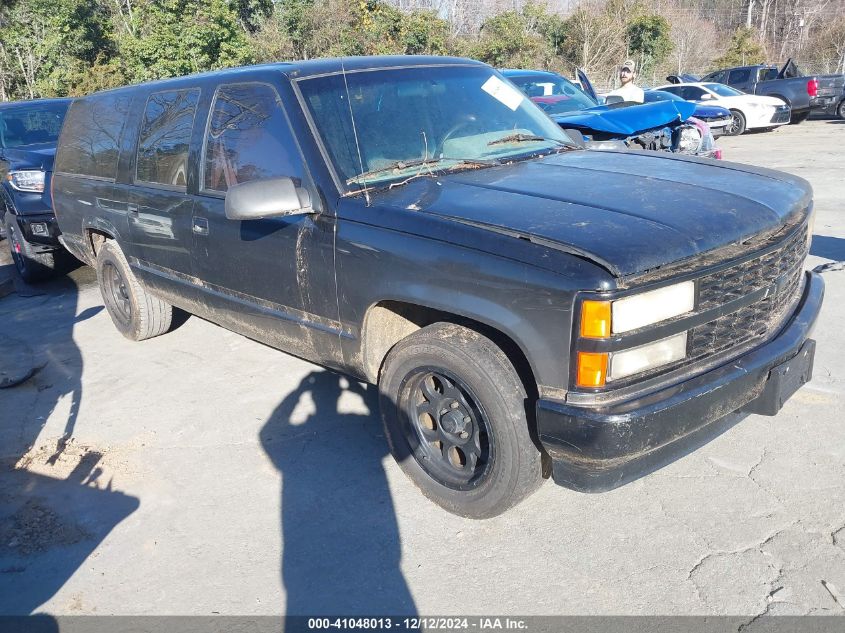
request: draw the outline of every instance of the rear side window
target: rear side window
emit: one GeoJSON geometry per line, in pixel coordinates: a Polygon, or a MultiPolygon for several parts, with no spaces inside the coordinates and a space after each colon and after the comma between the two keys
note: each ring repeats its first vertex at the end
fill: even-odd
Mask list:
{"type": "Polygon", "coordinates": [[[730,71],[729,75],[728,84],[740,84],[748,82],[750,78],[751,74],[751,70],[747,68],[743,69],[737,69],[730,71]]]}
{"type": "Polygon", "coordinates": [[[216,92],[211,111],[206,135],[204,161],[203,188],[208,191],[225,192],[234,185],[249,181],[285,176],[297,179],[301,178],[302,168],[296,144],[286,119],[278,93],[272,86],[266,84],[248,83],[221,86],[216,92]]]}
{"type": "Polygon", "coordinates": [[[165,91],[152,94],[148,99],[139,136],[136,165],[136,181],[180,187],[184,188],[187,183],[187,158],[196,107],[199,96],[199,89],[165,91]]]}
{"type": "Polygon", "coordinates": [[[74,101],[67,114],[58,145],[55,170],[58,172],[112,180],[116,177],[120,139],[131,103],[131,95],[125,94],[107,94],[86,99],[74,101]]]}

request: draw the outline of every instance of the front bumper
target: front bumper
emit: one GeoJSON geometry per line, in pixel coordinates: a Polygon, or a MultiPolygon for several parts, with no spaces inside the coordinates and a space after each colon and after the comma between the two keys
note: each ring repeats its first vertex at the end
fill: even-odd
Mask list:
{"type": "Polygon", "coordinates": [[[598,492],[615,488],[647,474],[696,449],[739,421],[740,417],[731,414],[738,411],[774,415],[793,392],[811,377],[815,342],[808,339],[819,313],[824,293],[824,282],[818,274],[808,272],[804,293],[793,315],[775,338],[727,364],[686,381],[630,401],[601,408],[576,407],[562,402],[540,399],[537,404],[537,420],[539,440],[552,459],[554,482],[584,492],[598,492]]]}
{"type": "Polygon", "coordinates": [[[32,244],[46,247],[45,250],[62,247],[58,239],[61,233],[55,216],[52,212],[47,214],[17,216],[17,221],[24,238],[32,244]]]}

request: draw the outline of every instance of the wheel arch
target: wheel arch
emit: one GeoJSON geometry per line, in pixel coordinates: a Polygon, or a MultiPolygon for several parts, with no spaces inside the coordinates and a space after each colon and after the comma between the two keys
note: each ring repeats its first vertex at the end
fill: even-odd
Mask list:
{"type": "Polygon", "coordinates": [[[531,400],[538,398],[538,384],[536,368],[532,364],[526,351],[526,345],[500,324],[491,323],[476,314],[468,314],[407,300],[386,299],[373,304],[367,309],[361,329],[361,362],[366,378],[376,384],[385,359],[392,348],[407,336],[433,323],[446,322],[464,326],[478,332],[493,341],[512,362],[531,400]]]}

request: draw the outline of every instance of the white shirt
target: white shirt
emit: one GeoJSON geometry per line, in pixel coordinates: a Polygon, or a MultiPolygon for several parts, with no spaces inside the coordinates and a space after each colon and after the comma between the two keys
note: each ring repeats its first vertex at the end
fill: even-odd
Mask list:
{"type": "Polygon", "coordinates": [[[624,101],[642,103],[644,102],[644,93],[642,89],[637,86],[632,82],[629,83],[607,94],[607,96],[614,95],[618,95],[622,97],[624,101]]]}

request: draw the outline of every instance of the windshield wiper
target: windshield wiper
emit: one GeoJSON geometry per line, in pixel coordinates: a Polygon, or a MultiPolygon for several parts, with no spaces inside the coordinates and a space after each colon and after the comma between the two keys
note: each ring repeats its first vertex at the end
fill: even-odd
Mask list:
{"type": "Polygon", "coordinates": [[[515,133],[486,143],[489,146],[510,143],[530,142],[545,141],[555,143],[561,146],[570,147],[575,147],[574,145],[558,139],[554,139],[537,135],[520,133],[515,133]]]}
{"type": "Polygon", "coordinates": [[[453,161],[456,163],[442,169],[451,169],[463,165],[493,166],[501,163],[498,160],[492,159],[453,158],[447,157],[436,159],[416,159],[395,161],[381,168],[370,170],[346,180],[347,185],[355,183],[361,184],[361,181],[370,177],[396,170],[402,170],[413,167],[420,166],[434,166],[445,161],[453,161]]]}

